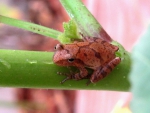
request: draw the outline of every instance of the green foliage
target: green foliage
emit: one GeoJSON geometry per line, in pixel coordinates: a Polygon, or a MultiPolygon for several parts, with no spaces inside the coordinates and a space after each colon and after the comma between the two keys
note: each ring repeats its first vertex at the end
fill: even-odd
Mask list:
{"type": "Polygon", "coordinates": [[[131,91],[133,95],[133,98],[131,104],[131,108],[134,113],[149,113],[150,111],[150,49],[150,39],[149,41],[150,33],[150,25],[149,27],[142,37],[141,37],[139,41],[134,48],[132,52],[132,67],[130,75],[131,87],[131,91]]]}
{"type": "Polygon", "coordinates": [[[64,33],[60,34],[57,39],[62,43],[64,44],[68,43],[72,43],[74,40],[78,40],[81,39],[79,35],[77,27],[75,22],[73,21],[75,20],[70,20],[68,23],[64,22],[63,25],[64,29],[64,33]]]}

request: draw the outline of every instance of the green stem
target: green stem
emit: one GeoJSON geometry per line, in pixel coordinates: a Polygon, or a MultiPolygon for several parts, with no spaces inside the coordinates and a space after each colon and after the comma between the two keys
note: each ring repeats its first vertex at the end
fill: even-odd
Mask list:
{"type": "Polygon", "coordinates": [[[81,1],[82,0],[60,0],[61,3],[64,7],[68,13],[69,16],[76,22],[79,29],[82,34],[84,34],[84,36],[99,37],[109,42],[113,41],[112,40],[110,37],[105,31],[102,27],[89,11],[81,1]]]}
{"type": "Polygon", "coordinates": [[[129,72],[128,68],[123,68],[127,66],[125,61],[124,61],[109,75],[104,79],[95,84],[91,84],[88,86],[86,86],[87,79],[78,81],[73,80],[69,80],[64,83],[65,84],[60,84],[60,82],[66,77],[61,75],[57,75],[57,72],[65,72],[69,73],[70,72],[68,68],[64,67],[56,66],[52,61],[53,53],[51,52],[40,52],[28,51],[8,50],[0,50],[0,86],[3,87],[12,87],[33,88],[41,88],[62,89],[85,89],[96,90],[98,89],[107,90],[128,91],[129,87],[129,83],[126,74],[122,76],[118,74],[118,70],[119,68],[119,73],[124,71],[124,73],[128,73],[129,72]]]}
{"type": "Polygon", "coordinates": [[[60,32],[46,27],[31,23],[15,19],[14,19],[0,15],[0,23],[2,23],[13,26],[19,28],[23,29],[36,33],[49,37],[54,38],[56,39],[58,36],[59,35],[62,33],[60,32]]]}

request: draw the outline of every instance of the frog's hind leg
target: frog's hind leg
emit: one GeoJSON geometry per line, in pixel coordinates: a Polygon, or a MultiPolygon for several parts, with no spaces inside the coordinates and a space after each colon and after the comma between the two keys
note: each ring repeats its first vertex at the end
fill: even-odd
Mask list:
{"type": "Polygon", "coordinates": [[[101,67],[95,71],[94,72],[91,77],[90,80],[93,84],[94,83],[102,79],[108,75],[121,61],[122,60],[118,57],[117,57],[111,61],[102,68],[101,67]]]}

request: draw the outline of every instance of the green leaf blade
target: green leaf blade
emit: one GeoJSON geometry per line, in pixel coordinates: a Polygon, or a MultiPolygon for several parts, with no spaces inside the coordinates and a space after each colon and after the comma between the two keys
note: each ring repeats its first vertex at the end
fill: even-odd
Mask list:
{"type": "Polygon", "coordinates": [[[150,46],[150,39],[149,41],[150,33],[150,25],[149,27],[136,45],[133,50],[132,58],[133,62],[132,63],[132,67],[130,75],[130,80],[132,84],[131,91],[133,95],[133,98],[131,102],[131,110],[136,113],[148,113],[150,110],[150,91],[150,81],[149,83],[150,77],[150,54],[149,50],[150,46]]]}

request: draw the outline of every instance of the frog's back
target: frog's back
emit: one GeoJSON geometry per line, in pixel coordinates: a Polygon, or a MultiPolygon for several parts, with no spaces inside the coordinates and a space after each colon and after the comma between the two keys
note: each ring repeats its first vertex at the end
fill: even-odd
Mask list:
{"type": "Polygon", "coordinates": [[[97,38],[95,39],[94,40],[94,41],[87,42],[89,41],[82,42],[78,42],[77,44],[79,48],[79,50],[76,57],[81,60],[84,61],[85,64],[90,67],[90,66],[93,67],[97,67],[101,65],[105,65],[104,64],[109,62],[110,61],[115,58],[115,53],[118,49],[118,47],[111,44],[101,39],[97,38]]]}
{"type": "Polygon", "coordinates": [[[102,65],[104,63],[106,63],[110,61],[116,57],[115,54],[115,53],[118,49],[118,47],[107,42],[101,39],[97,38],[95,41],[95,43],[93,42],[90,46],[91,49],[95,50],[98,55],[99,53],[98,57],[99,55],[101,57],[101,61],[102,65]]]}
{"type": "Polygon", "coordinates": [[[115,53],[118,49],[118,47],[111,44],[103,40],[98,38],[94,38],[93,40],[91,39],[87,41],[80,42],[76,42],[72,44],[66,44],[64,47],[65,50],[69,52],[66,53],[73,58],[80,60],[84,65],[88,67],[95,68],[105,64],[109,62],[113,59],[115,58],[115,53]]]}

